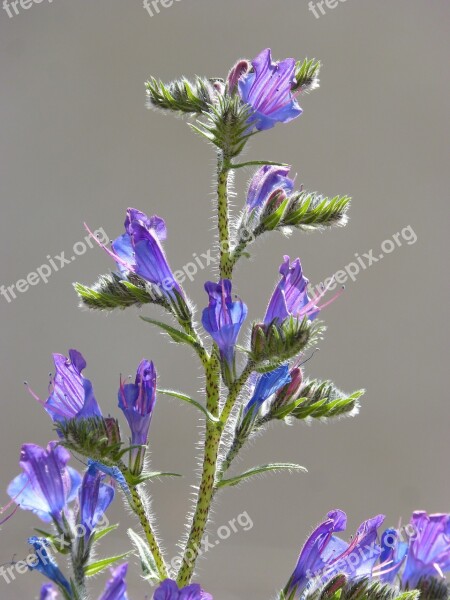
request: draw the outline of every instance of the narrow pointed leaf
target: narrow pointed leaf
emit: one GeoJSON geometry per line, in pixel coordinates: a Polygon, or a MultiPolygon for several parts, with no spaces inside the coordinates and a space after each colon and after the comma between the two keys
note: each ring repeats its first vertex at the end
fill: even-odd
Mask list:
{"type": "Polygon", "coordinates": [[[196,340],[191,336],[165,323],[143,316],[139,317],[144,321],[157,326],[164,330],[175,342],[180,343],[186,343],[192,346],[196,346],[196,340]]]}
{"type": "Polygon", "coordinates": [[[126,551],[126,553],[112,557],[105,558],[90,564],[86,566],[85,571],[85,576],[89,577],[93,576],[101,572],[108,567],[116,562],[125,558],[131,553],[126,551]]]}
{"type": "Polygon", "coordinates": [[[179,399],[194,406],[198,409],[210,420],[217,423],[219,419],[211,414],[205,407],[195,400],[188,396],[184,394],[172,390],[158,389],[157,392],[163,394],[178,398],[179,399]]]}
{"type": "Polygon", "coordinates": [[[160,578],[156,564],[152,554],[146,542],[135,532],[130,528],[127,532],[138,553],[141,563],[142,570],[145,578],[152,583],[156,583],[160,581],[160,578]]]}
{"type": "Polygon", "coordinates": [[[273,463],[256,467],[255,467],[235,477],[221,480],[217,485],[217,487],[233,486],[238,484],[242,481],[253,476],[268,472],[275,472],[284,470],[293,471],[298,471],[307,472],[307,468],[294,463],[273,463]]]}

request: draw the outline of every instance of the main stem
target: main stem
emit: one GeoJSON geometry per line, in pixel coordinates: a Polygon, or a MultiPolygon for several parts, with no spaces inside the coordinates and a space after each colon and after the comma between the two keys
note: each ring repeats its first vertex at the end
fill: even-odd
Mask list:
{"type": "Polygon", "coordinates": [[[230,260],[229,222],[228,191],[228,185],[230,173],[230,165],[229,160],[225,153],[220,152],[218,158],[218,183],[217,187],[218,209],[218,225],[219,237],[220,259],[220,279],[231,279],[233,267],[230,260]]]}
{"type": "Polygon", "coordinates": [[[168,578],[169,575],[158,542],[154,533],[143,502],[140,493],[136,487],[131,487],[132,502],[130,505],[132,509],[138,517],[146,537],[149,547],[154,559],[159,574],[162,580],[168,578]]]}

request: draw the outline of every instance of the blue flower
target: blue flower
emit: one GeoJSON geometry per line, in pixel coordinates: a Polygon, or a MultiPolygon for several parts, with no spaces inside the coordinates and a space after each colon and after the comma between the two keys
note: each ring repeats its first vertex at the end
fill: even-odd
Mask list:
{"type": "Polygon", "coordinates": [[[51,584],[46,584],[42,585],[40,595],[40,600],[58,600],[58,594],[56,588],[50,583],[51,584]]]}
{"type": "Polygon", "coordinates": [[[41,403],[54,421],[62,421],[74,418],[80,418],[101,417],[101,411],[94,396],[92,384],[89,380],[83,377],[82,372],[86,366],[86,362],[81,353],[71,348],[68,358],[60,354],[54,354],[55,374],[51,383],[49,397],[44,403],[32,392],[33,396],[41,403]]]}
{"type": "Polygon", "coordinates": [[[302,112],[292,91],[292,87],[296,84],[295,73],[295,60],[291,58],[286,59],[278,63],[272,62],[271,49],[264,49],[252,62],[253,69],[241,77],[238,83],[240,98],[252,107],[254,114],[249,118],[258,130],[266,130],[273,127],[278,122],[286,123],[298,117],[302,112]]]}
{"type": "Polygon", "coordinates": [[[94,468],[98,470],[112,478],[119,486],[126,497],[130,501],[132,500],[132,496],[131,491],[125,478],[119,467],[115,466],[110,467],[98,461],[90,459],[88,461],[88,468],[94,468]]]}
{"type": "Polygon", "coordinates": [[[170,301],[177,301],[177,295],[184,299],[183,291],[176,281],[165,256],[162,246],[167,234],[166,226],[164,220],[156,216],[149,217],[144,213],[136,209],[128,208],[125,223],[125,233],[112,242],[112,250],[98,242],[115,260],[120,271],[125,278],[129,273],[133,273],[157,287],[160,294],[170,301]]]}
{"type": "Polygon", "coordinates": [[[288,365],[283,365],[270,372],[260,375],[256,383],[253,394],[246,406],[244,410],[244,417],[250,410],[255,414],[258,412],[264,402],[281,388],[292,381],[288,365]]]}
{"type": "Polygon", "coordinates": [[[290,167],[282,167],[265,165],[256,171],[250,183],[247,195],[247,210],[251,211],[256,208],[261,208],[268,203],[270,199],[277,195],[282,194],[284,198],[292,193],[294,185],[294,181],[288,177],[290,167]]]}
{"type": "MultiPolygon", "coordinates": [[[[29,544],[32,545],[35,551],[35,559],[36,565],[30,566],[30,570],[36,570],[61,588],[65,589],[70,597],[72,597],[71,591],[69,583],[58,567],[56,563],[50,555],[47,549],[49,544],[44,538],[32,537],[28,539],[29,544]]],[[[47,587],[47,598],[52,598],[51,592],[52,590],[47,587]]]]}
{"type": "Polygon", "coordinates": [[[127,587],[125,579],[127,573],[128,565],[129,564],[125,563],[111,570],[112,577],[108,580],[104,591],[98,600],[128,600],[127,587]]]}
{"type": "MultiPolygon", "coordinates": [[[[128,422],[132,434],[131,441],[131,446],[146,446],[148,439],[148,434],[151,420],[156,400],[156,387],[157,373],[152,361],[143,360],[139,365],[134,383],[123,384],[121,381],[118,395],[119,403],[119,407],[123,412],[128,422]]],[[[145,448],[136,448],[132,450],[130,455],[133,472],[138,473],[142,470],[145,448]]]]}
{"type": "Polygon", "coordinates": [[[411,523],[414,533],[410,538],[407,559],[402,581],[403,587],[414,588],[421,578],[438,577],[444,577],[444,573],[450,571],[450,514],[433,514],[429,515],[423,511],[417,511],[412,514],[411,523]]]}
{"type": "Polygon", "coordinates": [[[24,444],[21,449],[20,462],[23,472],[14,479],[8,486],[7,493],[22,509],[31,511],[45,522],[55,521],[61,525],[62,510],[75,498],[81,482],[81,477],[75,470],[66,466],[70,458],[70,453],[56,442],[51,442],[46,449],[33,444],[24,444]]]}
{"type": "Polygon", "coordinates": [[[408,543],[400,541],[398,532],[394,529],[386,529],[381,536],[381,554],[380,554],[378,571],[381,581],[391,584],[394,583],[396,577],[405,559],[408,552],[408,543]]]}
{"type": "Polygon", "coordinates": [[[205,289],[209,296],[209,306],[204,309],[202,316],[202,323],[204,328],[211,336],[216,343],[219,349],[222,361],[228,372],[234,377],[234,367],[235,347],[241,327],[247,315],[247,307],[237,296],[233,302],[231,294],[232,286],[231,281],[227,279],[223,279],[217,284],[210,282],[205,283],[205,289]]]}
{"type": "Polygon", "coordinates": [[[318,526],[308,539],[300,554],[295,570],[286,588],[287,594],[294,593],[299,596],[305,589],[310,593],[321,587],[334,576],[341,572],[350,579],[358,579],[372,575],[372,570],[381,552],[381,547],[377,544],[378,528],[384,520],[384,515],[379,515],[362,523],[349,544],[334,535],[334,533],[345,530],[347,518],[344,512],[339,510],[335,510],[328,513],[328,519],[318,526]]]}
{"type": "Polygon", "coordinates": [[[85,542],[88,543],[95,529],[102,521],[105,513],[114,498],[114,488],[102,482],[104,475],[92,463],[88,468],[84,476],[79,492],[79,515],[78,520],[86,532],[85,537],[85,542]]]}
{"type": "Polygon", "coordinates": [[[175,581],[169,579],[165,579],[154,593],[153,600],[213,600],[212,596],[201,589],[200,585],[196,584],[192,584],[180,589],[178,587],[175,581]]]}

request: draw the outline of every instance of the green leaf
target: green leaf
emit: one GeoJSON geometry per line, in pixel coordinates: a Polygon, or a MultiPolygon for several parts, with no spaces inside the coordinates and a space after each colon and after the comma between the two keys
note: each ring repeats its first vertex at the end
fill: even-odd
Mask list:
{"type": "Polygon", "coordinates": [[[273,463],[265,465],[258,466],[246,471],[238,476],[228,479],[224,479],[217,483],[217,487],[219,488],[227,486],[236,486],[244,480],[253,476],[268,472],[275,472],[284,470],[293,471],[297,471],[308,472],[305,467],[292,463],[273,463]]]}
{"type": "Polygon", "coordinates": [[[307,380],[302,387],[299,392],[301,402],[289,413],[297,419],[303,419],[310,417],[316,419],[338,417],[352,412],[359,408],[359,398],[364,394],[364,390],[359,390],[350,395],[347,395],[338,389],[332,382],[316,380],[310,381],[307,380]]]}
{"type": "Polygon", "coordinates": [[[144,577],[152,583],[158,583],[160,579],[156,563],[150,550],[146,542],[136,533],[130,528],[127,532],[130,539],[137,551],[139,556],[144,577]]]}
{"type": "Polygon", "coordinates": [[[165,110],[170,110],[183,113],[198,114],[209,110],[210,106],[214,101],[215,91],[210,81],[204,78],[197,77],[193,83],[185,78],[179,79],[166,84],[152,77],[146,84],[147,93],[150,103],[155,107],[165,110]]]}
{"type": "Polygon", "coordinates": [[[219,422],[219,418],[212,415],[205,407],[195,400],[188,396],[177,391],[161,389],[157,389],[157,392],[162,394],[171,396],[179,399],[194,406],[202,412],[210,421],[215,422],[219,422]]]}
{"type": "Polygon", "coordinates": [[[322,229],[326,227],[337,226],[344,226],[347,222],[347,214],[351,200],[350,196],[336,196],[332,198],[324,197],[316,192],[311,193],[307,192],[302,192],[290,198],[290,203],[280,223],[280,226],[292,226],[304,229],[318,228],[322,229]]]}
{"type": "Polygon", "coordinates": [[[119,527],[119,523],[111,526],[104,528],[100,530],[96,530],[93,535],[93,541],[94,543],[98,541],[109,533],[115,530],[119,527]]]}
{"type": "Polygon", "coordinates": [[[108,567],[118,561],[127,557],[131,553],[126,551],[126,553],[112,557],[105,558],[90,564],[85,567],[85,573],[86,577],[90,577],[95,575],[101,572],[108,567]]]}
{"type": "Polygon", "coordinates": [[[299,90],[303,93],[311,91],[315,89],[319,86],[319,80],[318,78],[321,66],[321,63],[315,59],[307,59],[307,58],[302,61],[297,61],[296,66],[295,75],[296,83],[292,90],[299,90]]]}
{"type": "Polygon", "coordinates": [[[136,486],[146,481],[162,477],[182,477],[182,475],[177,473],[167,472],[160,472],[154,471],[156,472],[144,472],[137,476],[130,474],[127,475],[127,481],[130,486],[136,486]]]}
{"type": "Polygon", "coordinates": [[[175,342],[180,343],[185,343],[191,346],[196,347],[197,343],[195,339],[191,336],[167,324],[151,318],[140,316],[140,318],[144,321],[157,326],[164,330],[175,342]]]}
{"type": "Polygon", "coordinates": [[[232,164],[231,162],[230,166],[232,169],[236,169],[251,166],[264,166],[266,165],[273,166],[287,167],[291,166],[286,163],[282,163],[270,161],[247,161],[249,162],[238,163],[232,164]]]}

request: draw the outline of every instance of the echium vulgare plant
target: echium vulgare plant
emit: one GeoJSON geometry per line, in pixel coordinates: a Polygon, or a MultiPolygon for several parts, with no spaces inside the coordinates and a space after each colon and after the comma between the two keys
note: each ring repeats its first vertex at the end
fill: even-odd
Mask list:
{"type": "MultiPolygon", "coordinates": [[[[325,197],[297,186],[288,164],[265,160],[239,161],[251,137],[300,117],[299,96],[317,88],[320,63],[314,60],[274,62],[268,48],[251,61],[239,60],[225,79],[197,77],[192,81],[184,78],[166,84],[153,77],[147,83],[148,104],[156,109],[188,117],[191,129],[213,145],[217,155],[217,261],[219,273],[204,285],[207,296],[200,318],[203,331],[194,319],[195,310],[182,285],[185,273],[171,270],[163,246],[168,233],[163,218],[128,207],[123,231],[108,248],[99,243],[116,264],[113,273],[102,275],[92,287],[74,284],[83,306],[104,311],[154,304],[168,316],[164,321],[142,315],[143,320],[161,329],[174,341],[193,349],[204,371],[204,402],[193,399],[181,392],[158,388],[158,374],[154,363],[144,359],[137,367],[135,379],[119,382],[118,404],[127,422],[127,436],[114,417],[105,417],[95,397],[93,385],[83,374],[87,364],[79,350],[54,355],[55,370],[46,400],[31,392],[51,417],[58,437],[45,448],[30,443],[21,446],[20,473],[7,488],[10,498],[3,524],[20,508],[32,512],[44,523],[28,541],[33,550],[23,567],[40,572],[48,581],[41,587],[40,600],[89,600],[88,579],[108,568],[112,568],[100,600],[127,600],[127,557],[134,551],[139,558],[145,579],[153,586],[154,600],[207,600],[213,597],[192,580],[215,495],[258,474],[278,470],[302,471],[295,463],[274,463],[259,466],[236,475],[229,472],[234,459],[257,432],[261,432],[272,422],[339,418],[357,413],[362,390],[346,395],[329,380],[307,379],[304,354],[323,335],[319,315],[341,292],[330,298],[327,287],[311,294],[300,258],[280,257],[279,277],[261,320],[252,324],[247,337],[241,331],[247,324],[247,304],[233,292],[233,272],[255,239],[274,231],[315,230],[346,225],[350,199],[346,196],[325,197]],[[193,511],[187,518],[187,534],[182,543],[182,558],[169,564],[156,533],[146,484],[153,479],[176,474],[151,471],[147,454],[149,430],[158,395],[171,395],[198,408],[204,429],[202,470],[193,511]],[[118,525],[110,526],[106,514],[117,492],[137,518],[141,531],[128,530],[133,550],[107,558],[93,557],[100,541],[118,525]],[[244,167],[255,167],[240,214],[231,216],[229,200],[233,175],[244,167]],[[88,467],[82,475],[68,464],[72,453],[88,467]],[[58,554],[68,558],[68,569],[58,567],[58,554]]],[[[266,594],[281,600],[368,600],[447,599],[449,595],[444,573],[450,569],[450,515],[416,511],[406,528],[379,531],[385,517],[380,514],[363,522],[348,543],[336,535],[345,529],[347,517],[343,511],[334,508],[309,536],[292,571],[278,592],[269,589],[266,594]]],[[[0,570],[7,582],[15,566],[0,570]]]]}

